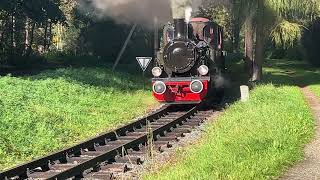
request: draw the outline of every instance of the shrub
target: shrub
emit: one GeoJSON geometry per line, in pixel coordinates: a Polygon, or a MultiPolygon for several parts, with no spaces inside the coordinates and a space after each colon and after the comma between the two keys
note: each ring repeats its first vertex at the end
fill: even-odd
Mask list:
{"type": "Polygon", "coordinates": [[[319,55],[319,49],[318,44],[320,41],[320,18],[316,19],[318,20],[313,21],[305,31],[302,38],[302,44],[304,48],[305,54],[305,58],[312,64],[316,66],[320,66],[320,61],[318,57],[319,55]]]}

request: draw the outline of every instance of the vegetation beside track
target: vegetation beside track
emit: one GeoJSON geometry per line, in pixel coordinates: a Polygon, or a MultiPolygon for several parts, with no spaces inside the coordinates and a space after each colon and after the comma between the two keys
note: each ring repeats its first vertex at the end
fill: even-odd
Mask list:
{"type": "Polygon", "coordinates": [[[307,85],[320,83],[318,73],[308,66],[307,70],[303,70],[307,65],[300,62],[280,60],[269,60],[270,64],[266,63],[265,75],[265,83],[257,86],[251,93],[251,99],[248,103],[236,102],[227,109],[223,115],[206,129],[206,133],[202,139],[197,145],[183,149],[178,150],[174,159],[162,167],[160,167],[160,171],[147,174],[143,177],[146,179],[273,179],[280,176],[285,169],[303,158],[303,145],[309,142],[313,134],[314,126],[313,118],[301,92],[296,85],[303,82],[307,85]]]}
{"type": "Polygon", "coordinates": [[[5,77],[0,77],[0,170],[48,153],[63,148],[72,144],[111,129],[139,115],[145,114],[146,109],[154,107],[156,105],[149,90],[143,90],[143,82],[135,76],[122,73],[116,73],[114,74],[107,70],[100,68],[84,68],[80,69],[62,69],[47,71],[38,75],[29,77],[19,78],[7,76],[5,77]]]}
{"type": "Polygon", "coordinates": [[[320,99],[320,84],[316,85],[313,85],[309,86],[312,92],[313,91],[320,99]]]}

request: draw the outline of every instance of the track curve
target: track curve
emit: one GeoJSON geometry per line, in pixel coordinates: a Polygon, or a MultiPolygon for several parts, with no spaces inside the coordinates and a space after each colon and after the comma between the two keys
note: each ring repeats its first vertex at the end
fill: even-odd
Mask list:
{"type": "Polygon", "coordinates": [[[149,153],[149,144],[151,139],[151,145],[153,150],[161,151],[166,148],[170,147],[170,143],[175,141],[185,133],[189,133],[195,126],[199,126],[206,118],[213,114],[212,110],[205,110],[202,105],[186,106],[173,106],[165,105],[157,110],[141,118],[130,124],[124,126],[116,130],[93,138],[89,140],[74,146],[16,167],[0,173],[0,179],[78,179],[112,179],[116,173],[123,173],[130,170],[130,166],[143,163],[145,155],[149,153]]]}

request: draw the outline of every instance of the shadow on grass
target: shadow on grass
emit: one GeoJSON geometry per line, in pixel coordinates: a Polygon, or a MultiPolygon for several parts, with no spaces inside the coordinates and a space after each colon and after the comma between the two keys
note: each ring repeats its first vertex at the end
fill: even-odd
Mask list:
{"type": "Polygon", "coordinates": [[[128,92],[131,91],[135,91],[144,89],[146,82],[147,84],[147,79],[143,79],[141,76],[134,74],[116,72],[114,73],[109,70],[110,69],[104,68],[95,68],[64,68],[55,70],[51,70],[45,71],[37,75],[29,77],[31,80],[35,80],[58,79],[62,79],[74,84],[78,84],[84,86],[91,86],[101,88],[106,88],[111,89],[117,91],[124,91],[128,92]]]}
{"type": "Polygon", "coordinates": [[[265,64],[265,70],[264,79],[263,83],[271,83],[277,86],[285,85],[288,86],[298,86],[303,87],[316,84],[320,84],[320,69],[318,68],[313,67],[305,62],[301,61],[276,60],[267,60],[265,64]]]}
{"type": "Polygon", "coordinates": [[[80,58],[76,57],[72,58],[67,59],[69,60],[63,59],[64,60],[49,61],[51,62],[43,65],[43,66],[21,69],[14,67],[9,67],[5,69],[0,68],[0,75],[4,76],[9,75],[15,77],[34,80],[59,79],[63,79],[71,83],[82,85],[92,86],[96,87],[113,89],[117,91],[134,91],[146,89],[151,89],[148,84],[151,84],[149,80],[151,70],[150,68],[147,70],[145,78],[143,78],[141,69],[137,62],[133,62],[130,64],[119,64],[114,72],[111,71],[113,64],[109,63],[99,62],[102,61],[91,57],[86,58],[84,57],[80,58]]]}
{"type": "MultiPolygon", "coordinates": [[[[303,61],[296,61],[272,59],[266,59],[264,66],[264,72],[262,84],[268,84],[270,83],[276,86],[296,86],[303,87],[316,84],[320,84],[320,68],[316,68],[309,64],[303,61]]],[[[230,104],[240,99],[240,85],[250,85],[248,82],[248,78],[247,74],[244,69],[244,65],[242,61],[234,61],[232,62],[228,62],[228,69],[227,78],[230,82],[230,86],[226,89],[225,102],[230,104]]]]}
{"type": "MultiPolygon", "coordinates": [[[[115,73],[111,72],[109,67],[64,68],[55,70],[48,70],[34,76],[31,76],[31,80],[57,79],[61,78],[71,83],[111,89],[124,92],[141,90],[145,88],[150,89],[150,77],[142,78],[141,71],[138,67],[133,67],[133,65],[120,65],[115,73]]],[[[308,64],[302,61],[275,60],[267,59],[264,66],[264,79],[262,83],[271,83],[277,86],[281,86],[285,85],[290,86],[306,86],[316,84],[320,84],[320,69],[315,68],[308,64]]],[[[239,86],[248,84],[248,77],[245,72],[243,63],[240,61],[229,61],[227,66],[228,70],[226,75],[229,86],[226,90],[225,97],[225,103],[231,103],[240,99],[240,93],[239,86]]]]}

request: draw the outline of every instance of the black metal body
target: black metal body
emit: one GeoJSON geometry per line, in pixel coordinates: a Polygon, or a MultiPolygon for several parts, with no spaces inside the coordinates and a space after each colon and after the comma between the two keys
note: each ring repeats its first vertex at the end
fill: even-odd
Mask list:
{"type": "MultiPolygon", "coordinates": [[[[204,18],[194,18],[187,24],[184,19],[174,19],[173,23],[168,23],[163,30],[163,36],[159,50],[157,52],[157,57],[154,65],[162,69],[162,74],[158,77],[153,78],[153,83],[158,78],[162,82],[166,82],[170,81],[170,87],[177,87],[179,83],[178,78],[183,80],[181,81],[188,81],[194,79],[200,79],[203,77],[209,77],[207,89],[203,91],[207,94],[201,96],[201,101],[216,101],[216,103],[221,102],[226,84],[224,82],[214,80],[223,78],[223,74],[225,71],[225,59],[223,51],[224,47],[223,38],[223,28],[214,22],[204,18]],[[204,72],[204,68],[208,68],[208,72],[204,72]],[[178,82],[175,85],[174,82],[178,82]]],[[[173,98],[174,95],[168,93],[161,96],[154,94],[155,98],[161,102],[172,103],[183,104],[194,103],[193,99],[173,98]]],[[[185,89],[184,95],[188,95],[189,91],[185,89]]],[[[199,98],[194,101],[199,102],[199,98]]],[[[177,94],[174,91],[173,94],[177,94]]],[[[177,96],[181,97],[179,94],[177,96]]]]}
{"type": "Polygon", "coordinates": [[[187,39],[179,39],[173,41],[164,48],[164,63],[167,69],[175,73],[184,73],[190,71],[194,66],[196,62],[195,45],[194,43],[187,39]]]}
{"type": "MultiPolygon", "coordinates": [[[[212,70],[209,72],[214,72],[221,71],[225,68],[224,65],[224,58],[222,54],[223,48],[223,31],[222,27],[211,21],[207,22],[192,22],[189,24],[186,23],[184,19],[174,19],[174,24],[169,26],[174,28],[174,40],[167,40],[164,36],[163,44],[162,48],[158,54],[162,55],[162,57],[157,57],[158,62],[157,65],[162,65],[165,72],[168,77],[179,77],[198,76],[197,68],[201,65],[206,65],[212,70]]],[[[168,37],[171,32],[165,32],[164,35],[168,37]]]]}

